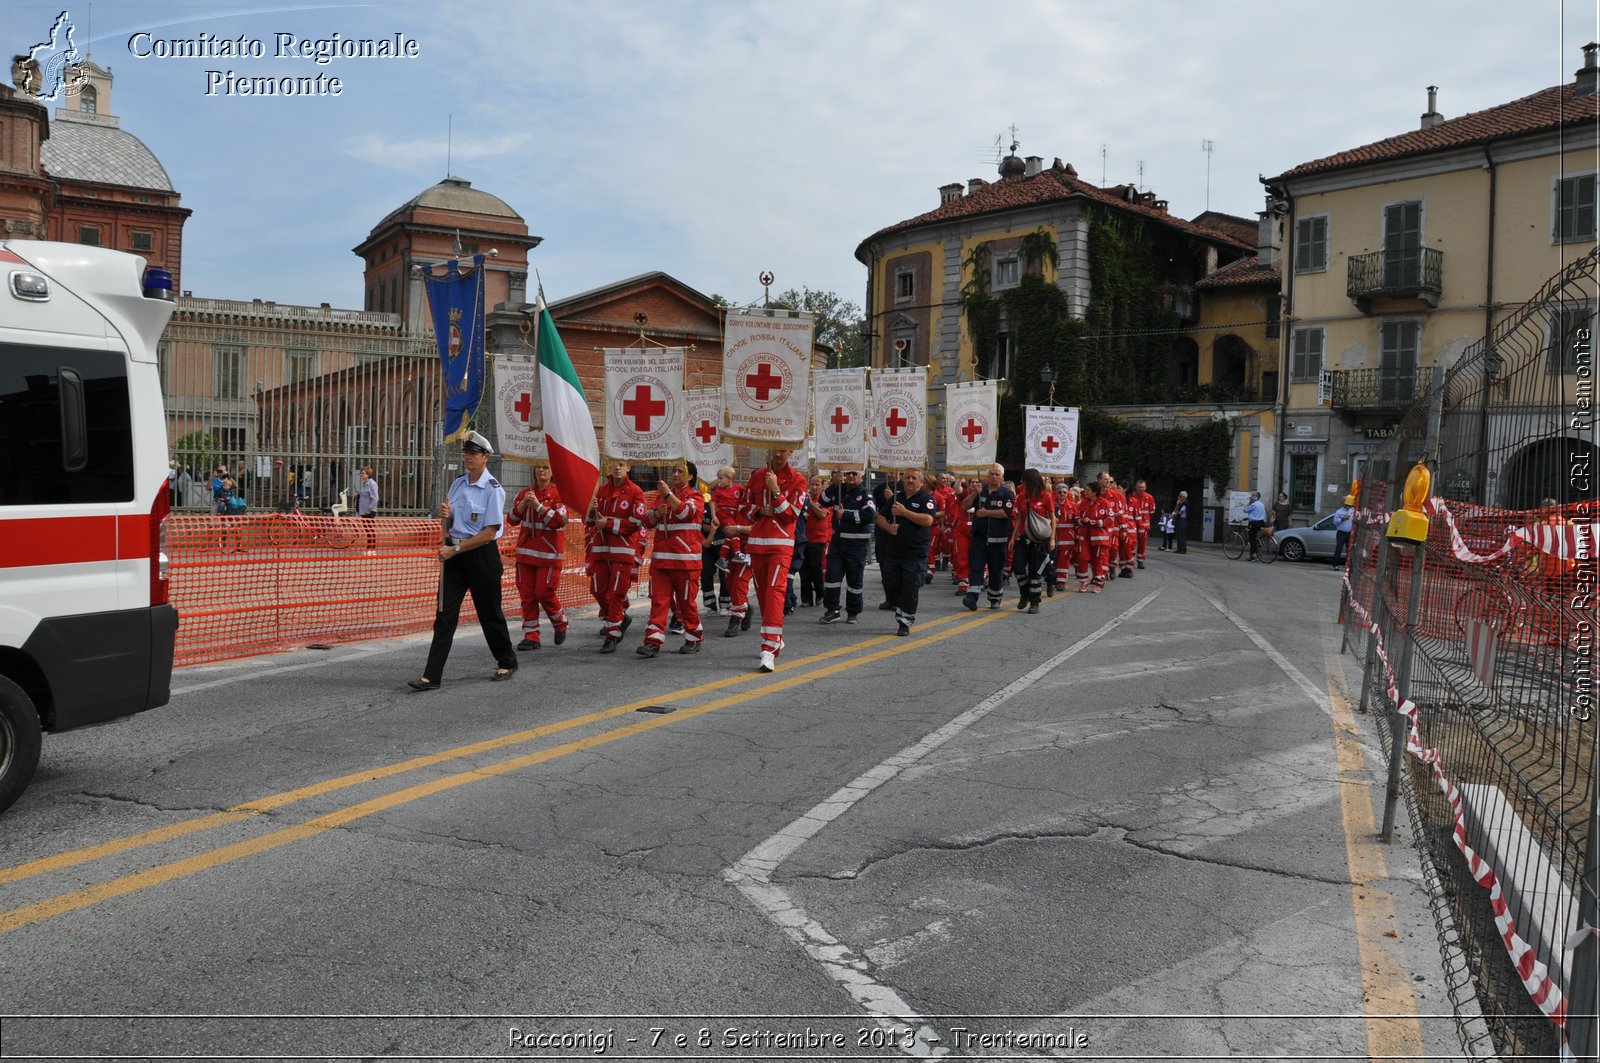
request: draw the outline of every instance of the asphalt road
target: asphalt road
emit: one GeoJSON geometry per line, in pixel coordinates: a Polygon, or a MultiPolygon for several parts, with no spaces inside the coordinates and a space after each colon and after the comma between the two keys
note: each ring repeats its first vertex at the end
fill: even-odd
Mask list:
{"type": "Polygon", "coordinates": [[[1348,706],[1355,662],[1337,657],[1337,574],[1326,565],[1253,565],[1201,548],[1183,557],[1153,551],[1148,569],[1098,595],[1058,594],[1037,614],[963,610],[944,577],[926,589],[914,636],[897,639],[870,572],[863,624],[818,626],[816,608],[791,615],[778,672],[756,673],[756,631],[726,640],[715,617],[700,655],[635,658],[643,610],[620,654],[601,657],[593,618],[577,620],[567,644],[526,655],[514,681],[491,685],[492,662],[475,627],[460,631],[442,691],[412,694],[427,639],[386,640],[181,669],[171,704],[126,723],[48,738],[37,783],[0,822],[0,1058],[525,1058],[1336,1057],[1458,1051],[1416,856],[1403,829],[1392,847],[1373,842],[1384,771],[1370,720],[1348,706]]]}

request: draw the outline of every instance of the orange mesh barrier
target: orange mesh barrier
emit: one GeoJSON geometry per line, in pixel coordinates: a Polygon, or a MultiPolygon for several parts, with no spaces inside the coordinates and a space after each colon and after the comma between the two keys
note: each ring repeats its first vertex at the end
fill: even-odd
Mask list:
{"type": "MultiPolygon", "coordinates": [[[[174,515],[166,523],[171,601],[180,613],[174,663],[185,665],[320,644],[393,636],[432,629],[441,569],[435,552],[441,540],[439,521],[419,518],[370,519],[273,513],[235,516],[174,515]]],[[[592,605],[585,567],[581,524],[569,524],[559,595],[565,607],[592,605]]],[[[515,530],[508,525],[498,544],[503,559],[502,604],[509,621],[522,615],[515,583],[515,530]]],[[[476,620],[469,594],[463,607],[463,623],[476,620]]],[[[648,561],[637,578],[648,581],[648,561]]]]}

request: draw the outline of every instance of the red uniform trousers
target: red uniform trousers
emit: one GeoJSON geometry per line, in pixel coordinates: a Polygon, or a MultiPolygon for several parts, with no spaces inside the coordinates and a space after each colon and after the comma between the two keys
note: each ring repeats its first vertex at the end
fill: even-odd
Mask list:
{"type": "Polygon", "coordinates": [[[700,572],[698,568],[688,569],[665,568],[658,564],[652,564],[650,575],[650,612],[644,640],[645,644],[659,647],[663,644],[670,615],[676,615],[684,627],[686,641],[693,644],[703,641],[704,635],[699,612],[698,591],[700,572]]]}
{"type": "Polygon", "coordinates": [[[730,561],[728,570],[724,575],[724,589],[728,597],[730,606],[729,614],[731,618],[742,619],[747,615],[749,606],[749,597],[752,575],[751,563],[737,563],[730,561]]]}
{"type": "Polygon", "coordinates": [[[746,588],[753,586],[761,618],[761,650],[778,655],[783,647],[783,622],[789,560],[787,555],[771,553],[752,553],[753,580],[747,575],[746,588]]]}
{"type": "Polygon", "coordinates": [[[1130,572],[1134,566],[1135,537],[1131,524],[1125,517],[1122,524],[1115,532],[1116,540],[1116,558],[1119,569],[1130,572]]]}
{"type": "Polygon", "coordinates": [[[532,565],[518,563],[515,567],[515,580],[521,603],[523,636],[536,645],[540,644],[540,607],[549,618],[556,633],[567,631],[568,621],[558,595],[561,568],[560,564],[532,565]]]}
{"type": "Polygon", "coordinates": [[[962,593],[968,591],[970,571],[969,555],[971,544],[970,525],[965,533],[958,527],[951,536],[953,543],[951,557],[951,567],[955,583],[962,593]]]}
{"type": "Polygon", "coordinates": [[[1054,559],[1055,573],[1055,582],[1058,589],[1064,587],[1072,566],[1076,537],[1075,530],[1058,528],[1057,541],[1054,559]]]}
{"type": "Polygon", "coordinates": [[[1142,563],[1147,559],[1147,543],[1149,535],[1148,521],[1137,528],[1136,535],[1136,559],[1142,563]]]}
{"type": "Polygon", "coordinates": [[[1087,543],[1092,585],[1097,588],[1104,587],[1114,559],[1113,534],[1102,537],[1091,537],[1087,543]]]}
{"type": "Polygon", "coordinates": [[[621,625],[627,602],[627,598],[634,576],[635,566],[631,559],[599,554],[593,557],[590,566],[592,594],[599,606],[605,638],[621,638],[621,625]]]}

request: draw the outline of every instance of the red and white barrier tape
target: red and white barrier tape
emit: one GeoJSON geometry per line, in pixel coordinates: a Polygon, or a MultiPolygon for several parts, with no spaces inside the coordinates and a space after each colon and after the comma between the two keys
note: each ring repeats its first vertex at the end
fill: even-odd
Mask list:
{"type": "Polygon", "coordinates": [[[1573,1059],[1567,1040],[1565,1000],[1546,967],[1535,955],[1530,945],[1516,933],[1515,924],[1502,893],[1499,880],[1493,868],[1476,853],[1467,841],[1462,799],[1458,790],[1444,775],[1438,750],[1423,746],[1418,725],[1419,713],[1414,703],[1399,697],[1396,677],[1377,624],[1369,612],[1356,598],[1347,572],[1343,579],[1350,609],[1372,635],[1376,652],[1384,672],[1387,696],[1409,720],[1405,751],[1432,768],[1434,779],[1451,807],[1453,819],[1452,838],[1475,880],[1488,891],[1497,929],[1521,981],[1535,1004],[1547,1015],[1560,1031],[1560,1058],[1566,1060],[1573,1059]]]}

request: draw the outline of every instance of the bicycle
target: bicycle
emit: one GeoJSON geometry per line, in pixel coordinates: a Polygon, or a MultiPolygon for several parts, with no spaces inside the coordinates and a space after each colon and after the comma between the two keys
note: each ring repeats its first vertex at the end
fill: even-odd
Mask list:
{"type": "MultiPolygon", "coordinates": [[[[1224,554],[1231,560],[1238,560],[1246,554],[1249,541],[1248,526],[1247,522],[1233,521],[1223,543],[1224,554]]],[[[1263,527],[1258,535],[1257,544],[1257,555],[1260,562],[1270,564],[1276,561],[1278,556],[1278,546],[1269,527],[1263,527]]]]}
{"type": "Polygon", "coordinates": [[[312,547],[320,542],[334,550],[347,550],[354,547],[359,536],[354,521],[343,516],[344,506],[335,507],[329,516],[308,516],[301,511],[300,499],[296,497],[293,502],[278,513],[268,528],[268,538],[272,545],[279,548],[298,546],[312,547]]]}

